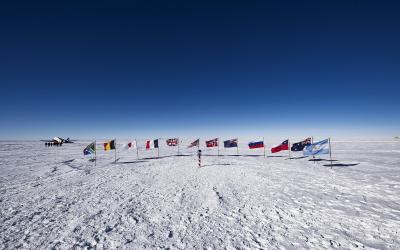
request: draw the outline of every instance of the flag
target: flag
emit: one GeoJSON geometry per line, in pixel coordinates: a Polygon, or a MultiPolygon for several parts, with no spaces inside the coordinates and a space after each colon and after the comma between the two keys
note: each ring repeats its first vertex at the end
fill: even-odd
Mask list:
{"type": "Polygon", "coordinates": [[[111,141],[104,143],[104,150],[106,151],[111,150],[115,150],[116,146],[115,148],[115,140],[111,140],[111,141]]]}
{"type": "Polygon", "coordinates": [[[224,148],[238,147],[238,139],[230,139],[232,140],[228,140],[224,141],[224,148]]]}
{"type": "Polygon", "coordinates": [[[158,139],[154,140],[147,140],[146,143],[146,150],[148,150],[154,148],[158,148],[158,139]]]}
{"type": "Polygon", "coordinates": [[[177,146],[179,142],[179,139],[177,138],[171,138],[173,139],[168,139],[166,140],[166,144],[169,146],[177,146]]]}
{"type": "Polygon", "coordinates": [[[199,140],[201,139],[198,139],[196,140],[189,145],[188,148],[194,147],[195,146],[199,146],[199,140]]]}
{"type": "Polygon", "coordinates": [[[218,145],[218,138],[213,139],[208,141],[206,141],[206,147],[217,147],[218,145]]]}
{"type": "Polygon", "coordinates": [[[264,146],[264,142],[262,141],[258,141],[256,142],[250,142],[248,145],[250,149],[261,148],[265,147],[264,146]]]}
{"type": "Polygon", "coordinates": [[[96,147],[95,142],[93,142],[87,146],[83,151],[84,156],[85,155],[94,154],[96,150],[96,147]]]}
{"type": "Polygon", "coordinates": [[[271,153],[275,153],[285,150],[289,150],[289,142],[290,141],[286,140],[281,143],[281,144],[271,148],[271,153]]]}
{"type": "Polygon", "coordinates": [[[123,146],[123,149],[126,150],[134,149],[138,146],[136,144],[136,140],[132,142],[130,142],[128,143],[123,146]]]}
{"type": "Polygon", "coordinates": [[[328,154],[330,153],[329,140],[330,139],[326,139],[312,144],[307,145],[303,150],[303,155],[307,156],[314,155],[324,154],[328,154]]]}
{"type": "Polygon", "coordinates": [[[311,138],[308,138],[300,142],[294,143],[293,143],[291,147],[291,151],[302,151],[305,147],[306,146],[311,144],[311,138]]]}

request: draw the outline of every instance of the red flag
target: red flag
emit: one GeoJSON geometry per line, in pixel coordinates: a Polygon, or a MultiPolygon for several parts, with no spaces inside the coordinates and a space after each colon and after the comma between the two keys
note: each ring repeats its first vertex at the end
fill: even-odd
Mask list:
{"type": "Polygon", "coordinates": [[[217,147],[218,145],[218,138],[213,139],[208,141],[206,141],[206,147],[217,147]]]}
{"type": "Polygon", "coordinates": [[[271,148],[271,152],[274,153],[281,152],[279,151],[285,150],[289,150],[288,140],[286,140],[279,145],[275,147],[271,148]]]}

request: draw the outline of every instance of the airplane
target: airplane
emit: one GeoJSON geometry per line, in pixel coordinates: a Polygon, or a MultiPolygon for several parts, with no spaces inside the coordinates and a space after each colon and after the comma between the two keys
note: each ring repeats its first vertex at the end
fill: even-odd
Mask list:
{"type": "Polygon", "coordinates": [[[49,140],[42,140],[40,141],[51,143],[74,143],[75,140],[71,140],[69,137],[66,139],[59,137],[54,137],[53,139],[49,140]]]}

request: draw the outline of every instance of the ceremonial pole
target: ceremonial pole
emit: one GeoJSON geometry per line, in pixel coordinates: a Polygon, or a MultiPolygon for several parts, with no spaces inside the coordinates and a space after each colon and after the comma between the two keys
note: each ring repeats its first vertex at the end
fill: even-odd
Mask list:
{"type": "Polygon", "coordinates": [[[198,157],[198,166],[200,169],[201,165],[201,151],[199,148],[197,153],[198,157]]]}
{"type": "Polygon", "coordinates": [[[329,140],[329,150],[330,156],[331,168],[332,170],[332,163],[331,150],[331,143],[330,136],[328,140],[329,140]]]}
{"type": "Polygon", "coordinates": [[[178,150],[178,157],[180,152],[180,150],[179,152],[180,146],[180,142],[179,138],[177,138],[178,150]]]}
{"type": "Polygon", "coordinates": [[[219,136],[217,139],[218,153],[218,157],[219,155],[219,136]]]}
{"type": "Polygon", "coordinates": [[[263,136],[263,140],[264,152],[264,159],[266,155],[265,150],[265,145],[264,138],[263,136]]]}
{"type": "Polygon", "coordinates": [[[135,144],[137,151],[136,149],[137,153],[137,159],[139,159],[138,148],[137,138],[136,140],[135,138],[135,144]]]}
{"type": "Polygon", "coordinates": [[[95,165],[96,167],[97,157],[97,152],[96,141],[96,139],[94,143],[95,149],[95,165]]]}
{"type": "Polygon", "coordinates": [[[237,154],[239,157],[239,146],[238,148],[239,144],[238,139],[237,137],[237,154]]]}
{"type": "MultiPolygon", "coordinates": [[[[314,165],[316,163],[315,160],[315,155],[313,155],[314,165]]],[[[313,144],[313,135],[311,138],[311,144],[313,144]]]]}

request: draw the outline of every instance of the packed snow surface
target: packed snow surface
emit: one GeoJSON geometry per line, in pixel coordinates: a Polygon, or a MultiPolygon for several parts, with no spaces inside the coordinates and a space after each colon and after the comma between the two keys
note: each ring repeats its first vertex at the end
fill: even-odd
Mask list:
{"type": "MultiPolygon", "coordinates": [[[[196,148],[188,149],[181,146],[179,157],[176,147],[167,147],[162,139],[159,159],[156,148],[147,152],[141,146],[137,160],[136,150],[122,151],[122,144],[128,140],[117,140],[117,163],[114,163],[114,151],[98,151],[96,167],[90,160],[91,156],[83,157],[82,150],[90,141],[80,141],[60,147],[45,147],[43,142],[6,141],[0,142],[0,249],[50,249],[88,248],[169,249],[291,249],[306,248],[319,249],[328,248],[351,249],[400,249],[400,141],[332,141],[332,168],[327,154],[319,158],[326,160],[312,161],[311,157],[303,158],[301,153],[292,153],[292,159],[288,159],[288,150],[271,156],[269,147],[280,142],[267,143],[267,157],[263,157],[263,149],[249,150],[241,139],[238,156],[236,149],[220,149],[220,157],[216,148],[203,149],[202,168],[197,167],[196,148]]],[[[139,145],[144,145],[144,141],[139,141],[139,145]]]]}

